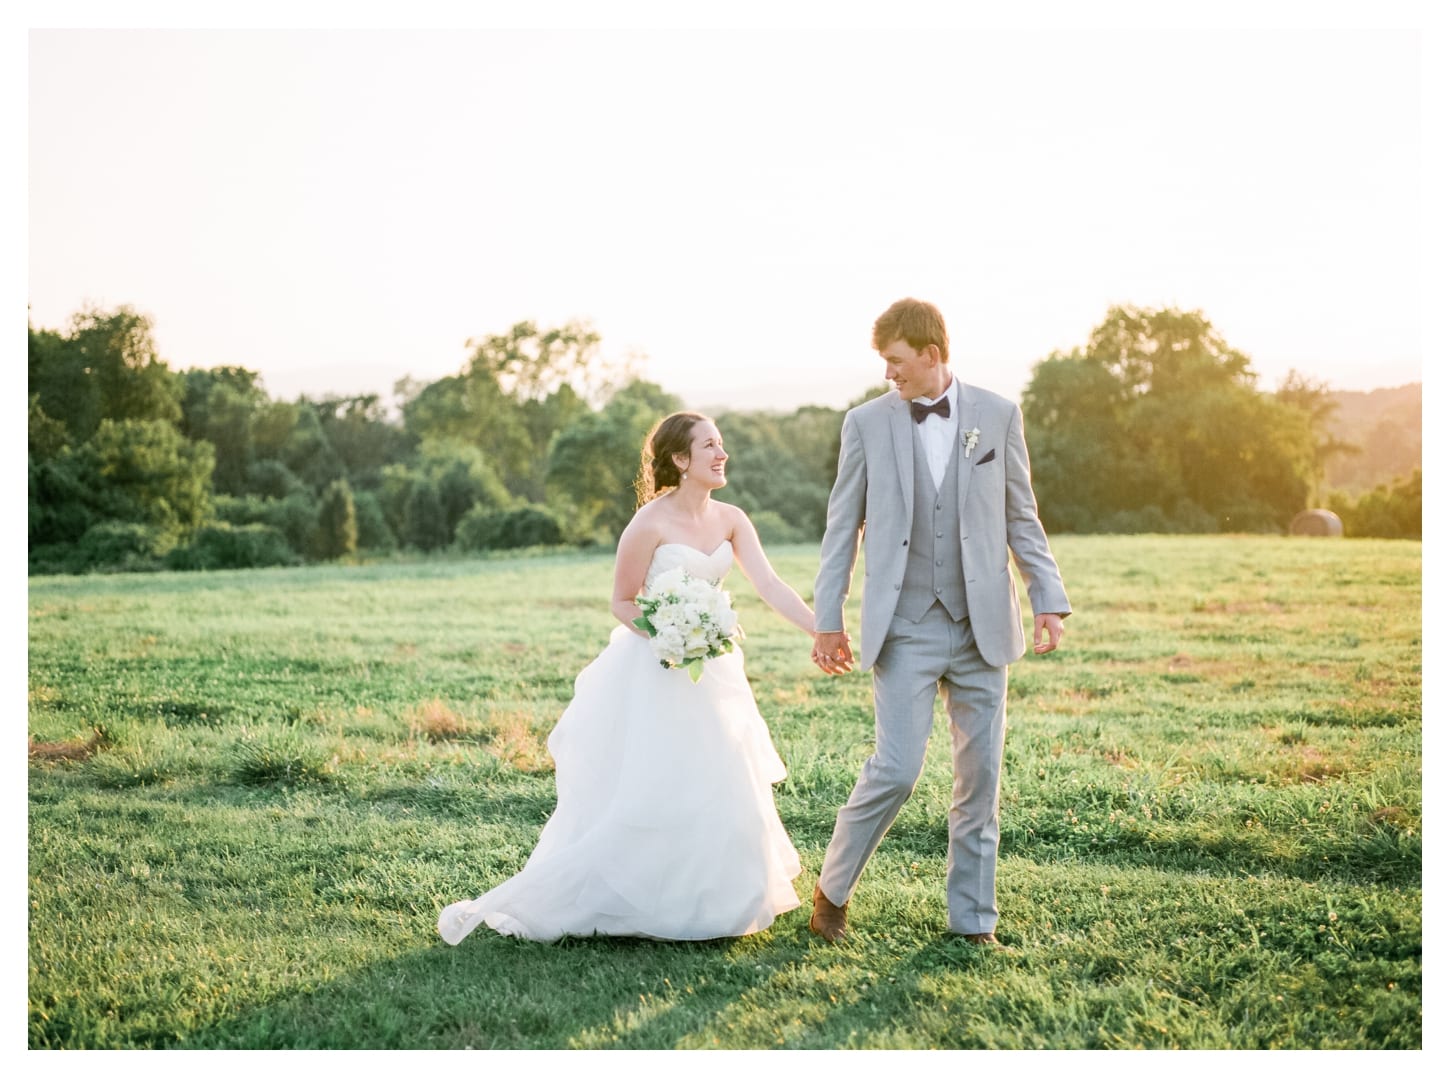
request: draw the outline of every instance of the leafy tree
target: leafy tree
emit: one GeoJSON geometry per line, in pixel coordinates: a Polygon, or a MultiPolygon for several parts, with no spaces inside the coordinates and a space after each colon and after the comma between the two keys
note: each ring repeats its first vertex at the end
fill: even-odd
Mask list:
{"type": "Polygon", "coordinates": [[[201,527],[188,543],[171,550],[166,557],[167,568],[182,570],[203,570],[236,569],[296,564],[298,557],[279,530],[264,524],[249,524],[234,526],[224,522],[201,527]]]}
{"type": "Polygon", "coordinates": [[[1029,429],[1033,480],[1043,524],[1050,531],[1093,531],[1094,522],[1167,499],[1167,492],[1155,488],[1156,474],[1128,423],[1130,398],[1106,365],[1085,361],[1081,356],[1053,355],[1037,364],[1022,401],[1024,420],[1029,429]]]}
{"type": "Polygon", "coordinates": [[[1383,485],[1352,500],[1350,496],[1339,492],[1330,495],[1328,507],[1342,519],[1346,536],[1392,538],[1422,538],[1422,482],[1420,469],[1415,469],[1410,476],[1391,485],[1383,485]]]}
{"type": "Polygon", "coordinates": [[[1137,519],[1175,529],[1212,517],[1220,530],[1277,530],[1304,507],[1315,470],[1318,429],[1306,387],[1296,385],[1284,398],[1258,392],[1248,358],[1227,345],[1200,312],[1115,307],[1092,333],[1086,346],[1065,355],[1056,352],[1037,365],[1022,404],[1033,450],[1034,479],[1045,524],[1051,529],[1094,531],[1137,519]]]}
{"type": "Polygon", "coordinates": [[[684,402],[655,383],[639,379],[634,379],[618,387],[609,397],[603,410],[616,415],[631,415],[637,423],[642,423],[644,428],[640,435],[640,444],[635,446],[637,458],[644,437],[655,422],[677,411],[685,410],[684,402]]]}
{"type": "Polygon", "coordinates": [[[351,488],[346,479],[339,479],[330,484],[324,492],[319,504],[315,548],[317,555],[324,560],[333,560],[355,553],[358,543],[357,515],[351,488]]]}
{"type": "Polygon", "coordinates": [[[265,459],[254,462],[248,469],[245,485],[246,492],[266,498],[281,499],[296,493],[307,491],[307,486],[284,464],[278,459],[265,459]]]}
{"type": "Polygon", "coordinates": [[[65,424],[46,414],[40,403],[38,394],[31,394],[29,399],[28,420],[28,448],[31,459],[43,461],[53,459],[70,444],[65,424]]]}
{"type": "Polygon", "coordinates": [[[549,450],[547,480],[551,501],[561,515],[566,514],[574,534],[615,541],[635,510],[635,482],[640,467],[642,442],[656,421],[682,408],[681,402],[654,384],[636,381],[620,389],[600,412],[584,413],[555,437],[549,450]]]}
{"type": "Polygon", "coordinates": [[[209,443],[187,441],[171,423],[159,420],[106,420],[102,421],[93,438],[77,451],[80,472],[90,493],[90,503],[97,518],[146,524],[175,539],[187,535],[211,516],[211,475],[214,463],[213,450],[209,443]]]}
{"type": "Polygon", "coordinates": [[[541,330],[532,320],[516,323],[508,332],[470,340],[467,345],[474,350],[468,364],[469,375],[481,375],[495,382],[504,393],[517,400],[538,400],[553,394],[566,384],[581,386],[587,396],[607,388],[610,380],[598,361],[599,336],[586,321],[572,321],[562,326],[541,330]]]}
{"type": "Polygon", "coordinates": [[[299,402],[268,401],[258,406],[253,415],[251,429],[253,452],[258,460],[281,460],[294,430],[298,424],[302,407],[299,402]]]}
{"type": "Polygon", "coordinates": [[[32,546],[71,542],[80,538],[95,520],[89,505],[89,492],[74,453],[71,449],[64,424],[44,413],[37,394],[31,394],[29,402],[28,429],[28,536],[32,546]]]}
{"type": "Polygon", "coordinates": [[[354,495],[357,530],[357,547],[362,550],[389,551],[397,548],[397,538],[388,523],[377,495],[371,491],[359,490],[354,495]]]}
{"type": "Polygon", "coordinates": [[[411,465],[402,463],[390,463],[383,468],[378,485],[374,493],[389,529],[397,540],[406,544],[407,527],[406,522],[407,505],[415,483],[419,480],[420,476],[411,465]]]}
{"type": "Polygon", "coordinates": [[[1329,462],[1335,457],[1357,452],[1359,447],[1333,434],[1333,421],[1339,406],[1337,401],[1325,382],[1291,370],[1275,393],[1276,399],[1302,413],[1309,427],[1313,443],[1309,480],[1309,502],[1318,505],[1322,499],[1322,489],[1329,462]]]}
{"type": "Polygon", "coordinates": [[[531,501],[541,501],[546,498],[549,451],[555,436],[573,422],[590,412],[590,406],[566,383],[545,397],[524,399],[520,404],[520,416],[530,444],[526,481],[514,484],[519,493],[531,501]]]}
{"type": "Polygon", "coordinates": [[[441,549],[450,543],[451,537],[448,531],[446,515],[436,485],[428,479],[419,479],[413,483],[405,508],[404,538],[407,545],[426,552],[441,549]]]}
{"type": "Polygon", "coordinates": [[[551,446],[547,481],[552,503],[568,515],[573,533],[610,541],[617,538],[634,511],[635,501],[634,481],[639,465],[639,444],[649,427],[642,431],[626,417],[616,414],[588,413],[560,432],[551,446]]]}
{"type": "Polygon", "coordinates": [[[549,448],[555,435],[589,411],[589,401],[604,398],[615,383],[616,368],[598,360],[598,335],[584,322],[572,322],[560,327],[541,329],[533,322],[519,322],[508,332],[468,341],[472,353],[461,373],[423,386],[410,382],[398,383],[405,430],[417,440],[452,440],[477,447],[514,496],[536,501],[546,497],[549,448]]]}
{"type": "Polygon", "coordinates": [[[1355,495],[1393,484],[1421,466],[1423,429],[1423,387],[1419,382],[1406,385],[1363,392],[1337,391],[1332,396],[1337,406],[1330,421],[1332,436],[1354,449],[1331,457],[1326,466],[1325,483],[1331,488],[1355,495]]]}
{"type": "Polygon", "coordinates": [[[762,543],[768,546],[812,541],[820,538],[792,525],[774,510],[766,509],[751,513],[751,520],[762,543]]]}
{"type": "Polygon", "coordinates": [[[281,498],[262,498],[252,495],[239,498],[222,495],[217,496],[215,503],[215,514],[218,520],[237,526],[256,524],[271,527],[283,536],[291,549],[299,554],[309,549],[318,524],[318,504],[309,490],[302,488],[281,498]]]}
{"type": "Polygon", "coordinates": [[[771,512],[785,525],[784,529],[772,526],[776,542],[816,538],[824,531],[825,515],[838,458],[842,412],[818,406],[808,406],[784,416],[763,412],[724,413],[716,419],[730,457],[727,474],[731,482],[716,495],[723,501],[738,504],[755,518],[771,512]]]}
{"type": "Polygon", "coordinates": [[[345,472],[354,484],[374,485],[384,465],[391,461],[404,459],[415,447],[416,439],[407,433],[399,422],[389,419],[376,393],[350,397],[328,395],[316,400],[303,400],[314,412],[327,442],[340,461],[345,472]]]}
{"type": "Polygon", "coordinates": [[[280,459],[287,467],[314,491],[320,491],[335,480],[346,478],[346,470],[342,460],[333,448],[315,408],[305,400],[297,402],[296,423],[281,446],[280,459]]]}
{"type": "Polygon", "coordinates": [[[509,510],[489,510],[479,505],[469,512],[460,524],[456,541],[461,549],[471,551],[506,549],[557,545],[563,541],[564,532],[557,518],[544,507],[526,505],[509,510]]]}
{"type": "Polygon", "coordinates": [[[522,496],[528,492],[532,473],[532,442],[517,402],[508,397],[491,376],[467,373],[443,378],[418,389],[401,404],[406,432],[419,442],[455,442],[470,445],[479,450],[512,493],[522,496]]]}
{"type": "Polygon", "coordinates": [[[420,447],[417,468],[420,475],[435,484],[443,506],[450,538],[463,516],[476,505],[491,509],[505,508],[513,503],[514,498],[481,452],[475,447],[459,442],[428,441],[420,447]]]}
{"type": "Polygon", "coordinates": [[[206,438],[210,424],[210,404],[213,392],[219,386],[228,388],[236,396],[246,401],[252,409],[260,408],[268,399],[261,385],[259,374],[245,368],[225,366],[212,368],[192,368],[181,373],[183,389],[180,424],[184,433],[193,440],[206,438]]]}
{"type": "Polygon", "coordinates": [[[52,457],[42,458],[32,455],[28,463],[28,537],[31,548],[76,542],[98,519],[93,503],[93,490],[83,462],[68,446],[52,457]]]}
{"type": "Polygon", "coordinates": [[[146,524],[116,521],[103,521],[89,528],[70,553],[70,564],[66,567],[72,571],[103,569],[115,571],[136,571],[158,568],[161,558],[173,547],[173,539],[160,529],[146,524]]]}
{"type": "Polygon", "coordinates": [[[154,420],[173,423],[181,419],[182,380],[157,356],[150,319],[123,305],[111,313],[89,308],[74,315],[68,335],[30,328],[28,357],[30,393],[36,396],[43,411],[65,425],[70,441],[76,445],[92,437],[103,420],[154,420]]]}
{"type": "Polygon", "coordinates": [[[185,391],[182,401],[181,429],[190,439],[209,441],[215,449],[217,463],[213,478],[217,492],[235,495],[247,493],[249,473],[255,459],[253,430],[256,413],[267,402],[256,373],[242,368],[189,369],[182,375],[185,391]]]}

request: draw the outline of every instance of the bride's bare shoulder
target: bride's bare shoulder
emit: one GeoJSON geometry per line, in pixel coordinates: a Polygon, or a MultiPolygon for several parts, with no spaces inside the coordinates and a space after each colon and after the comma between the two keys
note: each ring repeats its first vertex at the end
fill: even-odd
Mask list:
{"type": "Polygon", "coordinates": [[[652,540],[651,545],[656,545],[661,539],[664,517],[661,507],[660,499],[656,499],[638,508],[620,535],[621,544],[627,539],[635,543],[652,540]]]}
{"type": "Polygon", "coordinates": [[[737,530],[742,527],[750,524],[748,514],[740,507],[729,503],[715,502],[715,504],[723,515],[723,519],[728,526],[728,533],[732,538],[737,530]]]}

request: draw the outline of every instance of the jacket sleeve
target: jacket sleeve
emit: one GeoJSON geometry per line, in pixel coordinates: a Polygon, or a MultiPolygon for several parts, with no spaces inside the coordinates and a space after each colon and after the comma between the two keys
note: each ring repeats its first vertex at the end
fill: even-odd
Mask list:
{"type": "Polygon", "coordinates": [[[1020,407],[1014,405],[1006,439],[1006,520],[1008,545],[1017,568],[1027,586],[1033,614],[1055,613],[1067,616],[1071,610],[1059,568],[1050,550],[1045,532],[1038,515],[1037,505],[1031,482],[1030,468],[1020,407]]]}
{"type": "Polygon", "coordinates": [[[844,631],[844,607],[859,550],[866,506],[866,472],[864,446],[855,414],[848,412],[843,423],[837,474],[829,499],[818,573],[815,583],[813,599],[816,629],[819,633],[844,631]]]}

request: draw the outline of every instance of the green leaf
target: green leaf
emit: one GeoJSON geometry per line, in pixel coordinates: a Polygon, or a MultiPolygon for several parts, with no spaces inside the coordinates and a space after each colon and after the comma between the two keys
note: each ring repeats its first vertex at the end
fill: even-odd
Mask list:
{"type": "Polygon", "coordinates": [[[695,659],[687,663],[686,667],[693,682],[698,683],[703,673],[704,659],[695,659]]]}
{"type": "Polygon", "coordinates": [[[647,632],[652,637],[656,635],[656,632],[646,616],[642,615],[632,620],[632,624],[636,627],[647,632]]]}

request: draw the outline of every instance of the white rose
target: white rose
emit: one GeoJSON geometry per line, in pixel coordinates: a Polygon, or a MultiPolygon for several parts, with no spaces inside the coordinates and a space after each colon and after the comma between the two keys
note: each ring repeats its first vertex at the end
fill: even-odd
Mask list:
{"type": "Polygon", "coordinates": [[[684,647],[686,658],[704,657],[710,649],[710,643],[704,630],[697,628],[688,633],[684,639],[684,647]]]}

